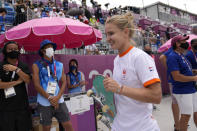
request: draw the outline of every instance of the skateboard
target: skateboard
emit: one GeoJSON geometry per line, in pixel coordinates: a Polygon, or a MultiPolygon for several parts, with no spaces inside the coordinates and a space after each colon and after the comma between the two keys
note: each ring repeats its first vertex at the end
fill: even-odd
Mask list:
{"type": "Polygon", "coordinates": [[[101,120],[109,129],[111,129],[111,125],[113,121],[116,114],[116,110],[114,102],[114,94],[111,92],[107,92],[104,87],[103,83],[104,77],[103,75],[95,75],[93,82],[93,88],[87,91],[87,95],[95,100],[95,102],[99,104],[102,110],[100,111],[102,112],[97,115],[97,120],[101,120]]]}

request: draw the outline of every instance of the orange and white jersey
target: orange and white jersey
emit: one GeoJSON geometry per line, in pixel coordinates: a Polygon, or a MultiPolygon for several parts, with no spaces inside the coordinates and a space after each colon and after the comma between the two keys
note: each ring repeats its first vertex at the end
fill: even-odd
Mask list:
{"type": "MultiPolygon", "coordinates": [[[[147,54],[141,50],[132,46],[125,52],[117,56],[114,61],[113,79],[117,81],[120,85],[124,85],[128,87],[135,88],[148,88],[148,86],[152,84],[160,81],[156,68],[153,58],[152,58],[147,54]]],[[[151,103],[147,103],[141,102],[125,96],[117,94],[115,94],[115,101],[117,112],[117,114],[112,125],[112,131],[158,131],[160,130],[156,121],[152,116],[152,109],[153,107],[151,103]]]]}

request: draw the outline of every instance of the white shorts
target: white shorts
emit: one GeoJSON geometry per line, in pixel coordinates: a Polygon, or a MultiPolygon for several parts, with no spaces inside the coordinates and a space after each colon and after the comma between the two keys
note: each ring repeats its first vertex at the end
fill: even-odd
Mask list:
{"type": "Polygon", "coordinates": [[[188,94],[173,94],[175,97],[178,103],[178,104],[180,111],[181,114],[186,114],[190,115],[194,113],[192,112],[197,112],[197,91],[196,93],[188,94]]]}
{"type": "Polygon", "coordinates": [[[167,83],[169,84],[170,93],[172,100],[172,104],[178,104],[176,99],[172,92],[173,88],[172,84],[171,83],[167,83]]]}

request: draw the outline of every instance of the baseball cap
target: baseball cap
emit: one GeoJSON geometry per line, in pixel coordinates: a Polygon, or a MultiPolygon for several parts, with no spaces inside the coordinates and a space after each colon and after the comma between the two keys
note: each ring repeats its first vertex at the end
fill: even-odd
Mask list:
{"type": "Polygon", "coordinates": [[[176,43],[177,42],[185,40],[188,40],[189,38],[189,36],[186,36],[178,35],[174,37],[173,37],[171,41],[171,46],[174,46],[176,43]]]}

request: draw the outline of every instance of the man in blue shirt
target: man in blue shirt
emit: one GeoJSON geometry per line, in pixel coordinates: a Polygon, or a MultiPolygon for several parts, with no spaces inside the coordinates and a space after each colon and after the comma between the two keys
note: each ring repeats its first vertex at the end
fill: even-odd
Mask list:
{"type": "Polygon", "coordinates": [[[5,16],[7,13],[6,9],[4,8],[0,8],[0,34],[6,33],[5,32],[5,16]]]}
{"type": "MultiPolygon", "coordinates": [[[[189,61],[191,63],[192,69],[194,75],[197,75],[197,39],[192,39],[191,42],[191,50],[187,52],[186,57],[189,61]]],[[[195,115],[194,113],[194,118],[197,118],[197,112],[195,115]]],[[[195,83],[195,86],[197,90],[197,83],[195,83]]],[[[197,119],[194,119],[195,123],[197,123],[197,119]]]]}
{"type": "MultiPolygon", "coordinates": [[[[188,38],[189,40],[189,36],[185,36],[179,35],[174,37],[173,38],[171,42],[171,43],[173,50],[169,55],[167,59],[167,63],[168,71],[170,72],[170,76],[172,81],[173,89],[173,94],[177,100],[180,111],[181,116],[180,121],[180,131],[187,131],[188,126],[187,126],[191,115],[194,111],[194,114],[197,114],[197,104],[195,100],[197,99],[197,95],[194,82],[197,81],[197,76],[193,76],[192,69],[190,62],[187,60],[183,54],[187,49],[188,49],[189,45],[186,41],[188,38]]],[[[194,118],[195,122],[196,126],[197,124],[196,122],[197,118],[194,118]]]]}
{"type": "Polygon", "coordinates": [[[50,131],[52,121],[52,117],[56,117],[56,118],[60,124],[61,123],[65,130],[68,131],[73,131],[72,125],[70,121],[68,110],[66,105],[64,102],[63,95],[66,85],[66,78],[64,72],[63,64],[60,62],[55,60],[54,57],[54,52],[56,48],[56,44],[48,40],[44,40],[41,44],[40,47],[39,54],[42,58],[42,59],[35,62],[32,67],[33,71],[33,78],[35,89],[37,90],[38,94],[37,98],[38,104],[38,108],[40,115],[40,122],[43,126],[43,131],[50,131]],[[61,88],[59,88],[59,81],[61,81],[61,88]]]}
{"type": "Polygon", "coordinates": [[[187,52],[186,57],[188,59],[192,66],[193,71],[196,70],[197,70],[197,39],[193,39],[192,41],[191,39],[191,50],[187,52]]]}
{"type": "MultiPolygon", "coordinates": [[[[180,119],[179,113],[179,109],[177,101],[172,92],[172,88],[173,88],[171,83],[170,74],[167,70],[167,77],[170,90],[172,101],[172,105],[171,103],[172,110],[174,121],[174,126],[175,130],[173,131],[179,131],[180,124],[179,123],[179,117],[180,119]]],[[[162,64],[165,68],[166,69],[168,69],[167,64],[167,59],[169,55],[173,50],[172,47],[170,48],[159,57],[161,58],[159,58],[162,64]]]]}

